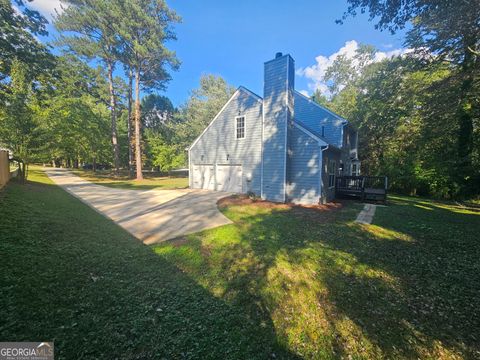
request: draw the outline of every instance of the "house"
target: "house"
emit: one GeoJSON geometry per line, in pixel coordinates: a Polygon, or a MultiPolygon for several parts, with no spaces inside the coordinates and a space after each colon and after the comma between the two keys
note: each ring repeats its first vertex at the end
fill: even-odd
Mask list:
{"type": "Polygon", "coordinates": [[[254,193],[269,201],[314,204],[331,201],[335,195],[335,177],[339,175],[358,175],[360,165],[357,151],[358,133],[348,121],[298,92],[294,88],[294,61],[291,56],[277,53],[275,58],[264,63],[264,91],[263,98],[244,87],[239,87],[208,126],[189,148],[189,186],[193,188],[242,193],[254,193]]]}

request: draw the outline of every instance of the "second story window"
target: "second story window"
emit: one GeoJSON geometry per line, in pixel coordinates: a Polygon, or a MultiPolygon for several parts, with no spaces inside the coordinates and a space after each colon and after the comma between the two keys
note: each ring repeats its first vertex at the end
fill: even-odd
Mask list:
{"type": "Polygon", "coordinates": [[[236,139],[241,139],[245,138],[245,117],[243,116],[239,117],[236,117],[236,139]]]}

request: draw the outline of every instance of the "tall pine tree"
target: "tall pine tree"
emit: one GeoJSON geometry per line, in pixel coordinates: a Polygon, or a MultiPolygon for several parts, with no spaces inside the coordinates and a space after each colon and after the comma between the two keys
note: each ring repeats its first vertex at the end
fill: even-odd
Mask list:
{"type": "Polygon", "coordinates": [[[61,0],[66,6],[64,10],[55,20],[55,25],[59,31],[66,32],[73,32],[75,35],[66,35],[61,37],[60,44],[66,45],[70,50],[79,55],[91,59],[98,58],[106,65],[108,76],[110,99],[111,131],[111,140],[114,158],[114,164],[116,173],[118,173],[120,165],[120,160],[117,125],[117,102],[114,85],[113,73],[118,60],[121,47],[116,33],[112,26],[113,23],[123,21],[124,17],[123,14],[116,12],[117,7],[111,6],[111,1],[105,0],[61,0]]]}
{"type": "Polygon", "coordinates": [[[166,42],[177,39],[172,28],[173,24],[180,21],[180,17],[168,7],[164,0],[121,0],[111,4],[113,12],[123,14],[122,20],[114,23],[113,27],[124,45],[127,56],[124,60],[133,71],[135,87],[134,95],[135,99],[134,113],[135,133],[135,150],[136,176],[137,180],[142,180],[141,117],[141,88],[148,91],[154,89],[163,90],[170,78],[167,68],[178,69],[179,63],[175,53],[167,49],[166,42]]]}

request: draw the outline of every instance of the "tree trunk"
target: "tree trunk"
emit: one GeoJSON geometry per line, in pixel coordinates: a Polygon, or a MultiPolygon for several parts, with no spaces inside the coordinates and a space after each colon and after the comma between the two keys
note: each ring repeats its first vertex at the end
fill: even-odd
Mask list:
{"type": "Polygon", "coordinates": [[[114,156],[114,160],[115,174],[119,174],[119,149],[117,129],[116,112],[116,102],[114,90],[113,79],[113,62],[108,62],[108,73],[109,89],[110,97],[111,119],[111,132],[113,152],[114,156]]]}
{"type": "Polygon", "coordinates": [[[140,96],[140,69],[137,67],[135,70],[135,149],[136,171],[136,180],[143,180],[142,167],[141,139],[141,135],[140,131],[141,121],[140,96]]]}
{"type": "Polygon", "coordinates": [[[472,163],[473,141],[473,123],[474,103],[471,98],[471,93],[473,89],[474,81],[475,56],[471,53],[468,48],[465,51],[465,55],[461,70],[461,85],[459,95],[458,122],[459,120],[458,147],[458,174],[460,182],[464,185],[463,193],[467,194],[470,192],[471,182],[470,178],[473,171],[472,163]]]}
{"type": "Polygon", "coordinates": [[[93,172],[96,172],[96,158],[94,155],[93,160],[92,168],[93,172]]]}
{"type": "Polygon", "coordinates": [[[130,177],[133,177],[133,168],[134,158],[133,160],[135,150],[134,145],[132,139],[132,105],[133,101],[132,96],[133,76],[133,72],[131,68],[129,69],[128,88],[128,115],[127,124],[128,144],[129,158],[128,156],[129,166],[129,173],[130,177]]]}

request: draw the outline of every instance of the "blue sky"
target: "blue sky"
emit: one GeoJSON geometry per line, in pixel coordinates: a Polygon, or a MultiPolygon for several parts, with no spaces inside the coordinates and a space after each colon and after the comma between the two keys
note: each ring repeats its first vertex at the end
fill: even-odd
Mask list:
{"type": "MultiPolygon", "coordinates": [[[[323,71],[339,52],[349,55],[353,53],[357,43],[366,43],[374,45],[379,49],[379,59],[402,51],[402,34],[391,35],[387,32],[377,31],[367,17],[363,15],[348,19],[343,25],[336,24],[335,20],[340,18],[347,7],[346,0],[313,0],[293,1],[281,0],[273,1],[262,0],[222,1],[206,0],[198,1],[170,0],[167,4],[183,17],[183,22],[176,26],[178,40],[169,44],[170,48],[176,51],[182,63],[180,70],[172,74],[173,79],[165,93],[177,107],[187,99],[191,90],[198,86],[198,81],[202,73],[211,73],[221,75],[231,84],[235,86],[243,85],[262,96],[263,81],[263,63],[273,58],[276,52],[290,53],[295,60],[297,72],[296,80],[296,89],[311,94],[315,88],[325,89],[322,80],[323,71]]],[[[58,4],[58,0],[34,0],[32,5],[47,16],[58,4]]]]}

